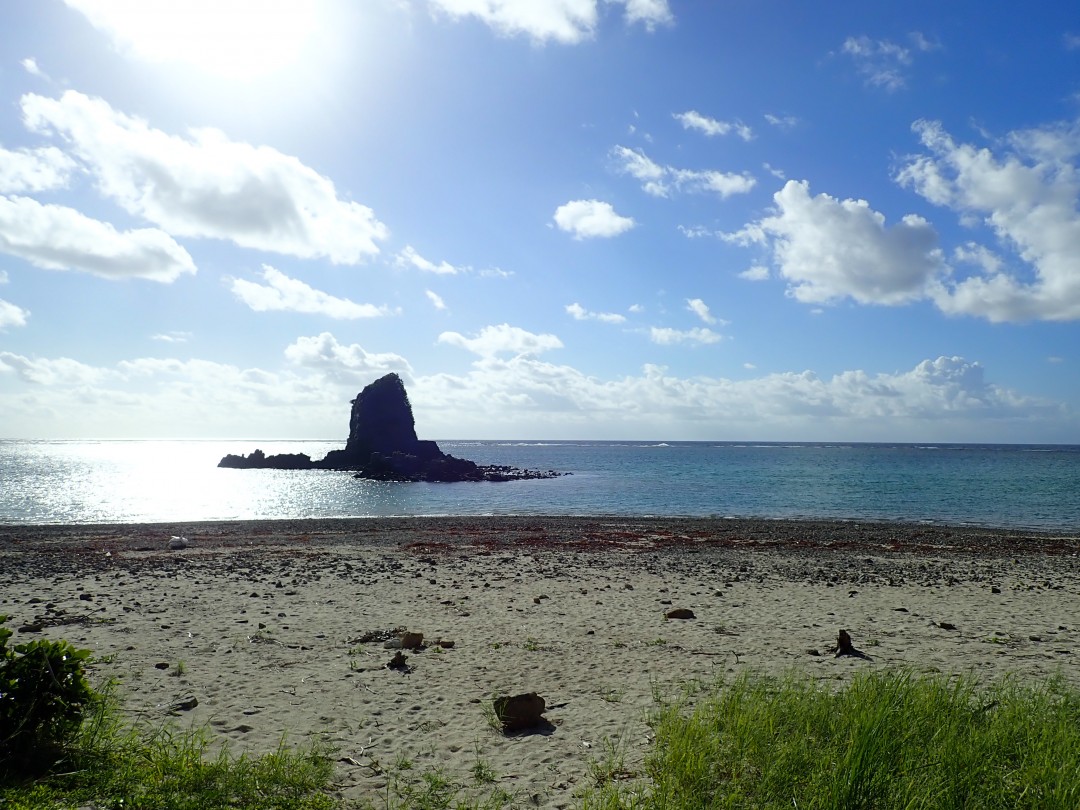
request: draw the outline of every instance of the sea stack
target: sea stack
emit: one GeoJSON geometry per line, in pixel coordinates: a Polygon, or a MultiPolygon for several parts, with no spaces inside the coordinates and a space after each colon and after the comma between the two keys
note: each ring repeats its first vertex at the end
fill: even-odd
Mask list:
{"type": "Polygon", "coordinates": [[[504,466],[483,466],[443,453],[435,441],[418,440],[411,406],[402,379],[392,372],[365,387],[352,402],[348,438],[344,449],[331,451],[319,462],[303,454],[266,455],[259,449],[247,456],[228,454],[217,466],[243,469],[262,468],[300,470],[305,469],[353,470],[356,477],[378,480],[451,482],[462,481],[502,481],[558,477],[558,472],[525,470],[504,466]]]}

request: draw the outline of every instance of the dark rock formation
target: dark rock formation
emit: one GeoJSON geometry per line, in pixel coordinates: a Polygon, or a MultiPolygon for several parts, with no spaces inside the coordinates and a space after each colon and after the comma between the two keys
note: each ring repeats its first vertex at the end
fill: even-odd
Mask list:
{"type": "Polygon", "coordinates": [[[305,469],[324,469],[353,471],[358,478],[388,481],[421,481],[444,482],[471,481],[502,481],[557,477],[560,473],[525,470],[500,465],[484,466],[443,453],[435,441],[424,441],[417,438],[411,405],[401,378],[392,372],[367,386],[352,402],[349,436],[344,449],[331,451],[321,461],[314,461],[305,454],[284,454],[267,456],[259,449],[247,456],[228,454],[217,466],[243,469],[260,468],[296,470],[305,469]]]}
{"type": "Polygon", "coordinates": [[[307,454],[280,454],[267,457],[261,450],[257,449],[247,456],[228,454],[220,461],[218,467],[243,468],[263,468],[288,470],[309,469],[314,465],[311,459],[307,454]]]}

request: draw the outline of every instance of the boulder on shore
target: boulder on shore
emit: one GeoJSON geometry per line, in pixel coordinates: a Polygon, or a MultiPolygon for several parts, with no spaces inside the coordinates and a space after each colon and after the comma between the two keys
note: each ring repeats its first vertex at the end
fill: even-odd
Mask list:
{"type": "Polygon", "coordinates": [[[352,402],[349,436],[344,449],[330,451],[322,460],[314,461],[305,454],[268,455],[257,449],[248,456],[230,454],[221,459],[218,466],[241,469],[279,469],[286,470],[323,469],[351,471],[359,478],[388,481],[420,481],[443,482],[472,481],[502,481],[558,477],[558,472],[523,470],[502,465],[483,466],[442,452],[436,442],[417,439],[412,409],[403,382],[397,374],[391,373],[366,386],[352,402]]]}

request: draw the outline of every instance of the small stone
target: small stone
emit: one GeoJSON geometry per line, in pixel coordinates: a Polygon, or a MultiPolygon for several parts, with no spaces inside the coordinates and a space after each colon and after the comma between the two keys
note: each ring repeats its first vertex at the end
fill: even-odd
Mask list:
{"type": "Polygon", "coordinates": [[[411,669],[407,663],[407,657],[399,650],[385,666],[390,669],[407,672],[411,669]]]}
{"type": "Polygon", "coordinates": [[[941,629],[949,631],[954,631],[958,628],[954,624],[947,622],[940,622],[936,625],[941,629]]]}
{"type": "Polygon", "coordinates": [[[415,632],[405,632],[401,638],[400,645],[402,649],[415,650],[420,650],[423,645],[423,633],[415,632]]]}
{"type": "Polygon", "coordinates": [[[991,593],[996,594],[1000,594],[1001,592],[1001,588],[997,586],[992,586],[991,589],[991,593]]]}
{"type": "Polygon", "coordinates": [[[681,620],[696,619],[696,616],[693,611],[687,608],[675,608],[665,613],[665,619],[677,619],[681,620]]]}
{"type": "Polygon", "coordinates": [[[545,722],[542,716],[546,708],[545,700],[534,692],[510,696],[501,696],[494,699],[493,703],[495,712],[502,726],[504,732],[510,732],[527,730],[540,726],[545,722]]]}
{"type": "Polygon", "coordinates": [[[167,670],[170,666],[168,662],[159,662],[154,665],[154,667],[159,670],[167,670]]]}
{"type": "Polygon", "coordinates": [[[173,713],[181,711],[188,711],[195,708],[200,704],[195,696],[190,696],[174,702],[170,705],[169,711],[173,713]]]}
{"type": "Polygon", "coordinates": [[[83,601],[92,601],[93,597],[91,593],[86,592],[79,594],[79,599],[83,601]]]}

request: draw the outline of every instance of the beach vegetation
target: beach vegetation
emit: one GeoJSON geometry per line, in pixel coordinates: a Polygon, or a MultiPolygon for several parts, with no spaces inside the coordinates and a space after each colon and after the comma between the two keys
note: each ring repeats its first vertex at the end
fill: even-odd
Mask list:
{"type": "Polygon", "coordinates": [[[878,671],[857,675],[845,685],[832,689],[803,674],[777,678],[748,672],[704,687],[694,696],[685,691],[661,701],[649,720],[656,737],[643,765],[646,777],[631,784],[608,779],[584,796],[584,808],[652,810],[707,807],[930,808],[996,807],[1007,808],[1075,808],[1080,806],[1080,692],[1058,677],[1036,685],[1007,678],[985,687],[969,676],[916,675],[909,671],[878,671]]]}
{"type": "MultiPolygon", "coordinates": [[[[484,788],[478,792],[451,778],[440,768],[431,768],[418,772],[391,772],[379,807],[389,810],[502,810],[515,806],[515,797],[493,783],[497,780],[494,772],[485,767],[482,779],[476,776],[474,765],[474,782],[484,788]]],[[[376,807],[369,803],[368,808],[376,807]]]]}
{"type": "Polygon", "coordinates": [[[4,626],[7,616],[0,616],[0,776],[6,778],[9,774],[28,769],[32,772],[48,767],[61,756],[77,735],[84,717],[99,697],[89,684],[86,673],[86,664],[91,652],[73,647],[69,642],[40,639],[22,644],[8,645],[14,631],[4,626]]]}
{"type": "Polygon", "coordinates": [[[62,755],[48,771],[29,774],[5,773],[0,781],[0,806],[14,810],[75,807],[136,808],[143,810],[200,810],[213,807],[330,810],[341,806],[332,789],[333,759],[329,749],[317,741],[300,750],[287,747],[283,739],[276,750],[262,756],[232,755],[227,746],[212,746],[206,729],[175,730],[170,724],[151,729],[129,725],[123,720],[110,688],[103,690],[62,755]]]}

